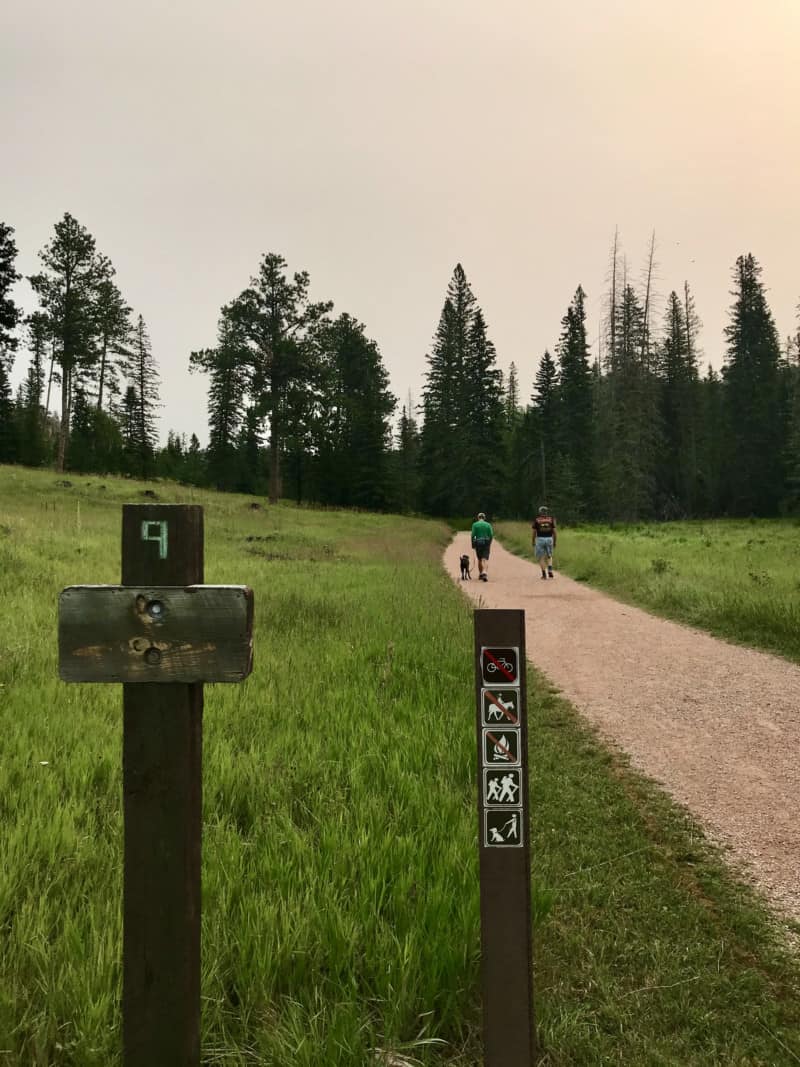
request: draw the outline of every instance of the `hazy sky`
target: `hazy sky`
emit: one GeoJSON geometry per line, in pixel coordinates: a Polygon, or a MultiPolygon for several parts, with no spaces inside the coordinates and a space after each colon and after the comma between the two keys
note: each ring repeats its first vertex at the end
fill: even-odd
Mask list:
{"type": "MultiPolygon", "coordinates": [[[[420,396],[426,355],[453,266],[461,261],[486,316],[503,368],[516,361],[526,397],[542,350],[556,341],[561,317],[578,283],[588,291],[591,333],[596,338],[610,242],[617,224],[634,278],[642,268],[650,232],[655,228],[661,297],[688,278],[695,292],[706,359],[720,366],[733,260],[749,250],[760,260],[780,333],[793,328],[800,283],[800,0],[571,0],[285,0],[281,3],[238,0],[61,0],[3,0],[0,10],[0,218],[16,228],[20,271],[31,273],[56,220],[68,210],[86,226],[115,264],[122,293],[148,323],[163,379],[162,427],[206,435],[206,380],[186,373],[189,351],[214,343],[219,306],[243,289],[264,251],[276,251],[312,277],[312,295],[358,317],[380,345],[397,397],[420,396]]],[[[26,310],[33,306],[26,282],[17,291],[26,310]]],[[[26,360],[21,352],[13,379],[20,379],[26,360]]]]}

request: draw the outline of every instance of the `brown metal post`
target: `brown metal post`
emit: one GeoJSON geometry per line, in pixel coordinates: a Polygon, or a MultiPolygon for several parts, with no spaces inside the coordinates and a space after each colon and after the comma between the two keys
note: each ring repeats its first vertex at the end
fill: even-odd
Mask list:
{"type": "MultiPolygon", "coordinates": [[[[203,684],[124,684],[123,769],[124,826],[123,975],[122,995],[124,1067],[197,1067],[199,1061],[200,999],[201,780],[203,684]]],[[[203,583],[203,508],[193,505],[126,505],[123,509],[122,552],[122,585],[184,586],[203,583]]]]}
{"type": "Polygon", "coordinates": [[[482,610],[474,612],[478,757],[478,792],[484,1067],[534,1067],[536,1053],[532,960],[529,814],[527,742],[524,612],[520,610],[482,610]]]}

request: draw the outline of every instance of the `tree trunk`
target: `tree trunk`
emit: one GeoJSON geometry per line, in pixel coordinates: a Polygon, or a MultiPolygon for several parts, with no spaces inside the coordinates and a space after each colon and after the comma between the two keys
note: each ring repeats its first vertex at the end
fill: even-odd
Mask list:
{"type": "Polygon", "coordinates": [[[640,360],[643,366],[650,370],[650,325],[651,303],[651,289],[654,260],[655,238],[655,230],[651,236],[646,282],[646,289],[644,306],[642,339],[640,360]]]}
{"type": "Polygon", "coordinates": [[[47,390],[45,406],[45,411],[49,413],[52,380],[53,380],[54,365],[55,359],[55,345],[53,342],[51,349],[50,365],[49,369],[47,390]]]}
{"type": "Polygon", "coordinates": [[[276,504],[280,497],[280,438],[274,406],[270,423],[270,442],[268,498],[270,504],[276,504]]]}
{"type": "Polygon", "coordinates": [[[107,359],[107,344],[105,339],[103,343],[98,390],[97,410],[101,411],[102,407],[104,383],[107,359]]]}
{"type": "Polygon", "coordinates": [[[65,472],[69,431],[71,403],[72,370],[64,367],[62,373],[61,419],[59,429],[59,433],[57,457],[57,468],[59,472],[65,472]]]}
{"type": "Polygon", "coordinates": [[[618,229],[615,227],[615,232],[613,248],[610,312],[610,366],[613,367],[616,359],[616,300],[617,284],[616,280],[617,270],[618,246],[618,229]]]}

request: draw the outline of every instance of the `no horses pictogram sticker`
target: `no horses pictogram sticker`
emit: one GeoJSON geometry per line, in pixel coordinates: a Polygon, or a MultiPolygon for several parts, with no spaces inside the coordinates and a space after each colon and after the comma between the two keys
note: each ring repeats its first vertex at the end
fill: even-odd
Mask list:
{"type": "Polygon", "coordinates": [[[518,726],[520,722],[520,688],[500,688],[495,686],[491,689],[485,688],[481,689],[482,715],[482,722],[485,727],[495,724],[518,726]]]}
{"type": "Polygon", "coordinates": [[[484,685],[515,686],[519,684],[519,649],[515,647],[490,647],[482,646],[481,651],[481,671],[484,685]]]}

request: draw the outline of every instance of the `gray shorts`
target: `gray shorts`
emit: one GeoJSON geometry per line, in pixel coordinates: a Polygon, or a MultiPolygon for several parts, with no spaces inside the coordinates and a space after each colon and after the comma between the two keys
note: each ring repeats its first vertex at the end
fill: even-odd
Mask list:
{"type": "Polygon", "coordinates": [[[554,545],[553,537],[537,537],[535,540],[534,549],[535,558],[539,560],[546,558],[550,561],[552,560],[554,545]]]}

